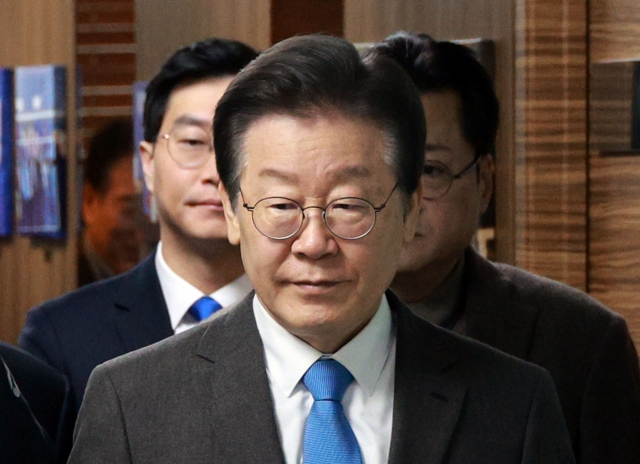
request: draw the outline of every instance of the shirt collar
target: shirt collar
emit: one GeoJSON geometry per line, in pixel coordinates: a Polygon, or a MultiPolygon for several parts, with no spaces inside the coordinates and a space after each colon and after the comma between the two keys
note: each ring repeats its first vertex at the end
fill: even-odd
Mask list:
{"type": "MultiPolygon", "coordinates": [[[[273,379],[288,397],[292,395],[295,388],[311,365],[324,355],[289,332],[276,322],[262,304],[256,294],[253,300],[253,309],[258,329],[264,345],[267,367],[273,379]]],[[[357,383],[361,386],[368,396],[372,394],[391,350],[396,336],[389,305],[385,295],[383,297],[378,310],[369,323],[350,341],[330,357],[340,362],[350,371],[357,383]]]]}
{"type": "MultiPolygon", "coordinates": [[[[162,242],[159,242],[157,248],[155,263],[156,269],[169,314],[173,331],[178,326],[193,303],[203,296],[204,293],[177,274],[171,269],[164,259],[162,251],[162,242]]],[[[239,301],[252,289],[252,285],[247,275],[243,275],[212,293],[209,296],[216,300],[223,307],[233,304],[239,301]]]]}

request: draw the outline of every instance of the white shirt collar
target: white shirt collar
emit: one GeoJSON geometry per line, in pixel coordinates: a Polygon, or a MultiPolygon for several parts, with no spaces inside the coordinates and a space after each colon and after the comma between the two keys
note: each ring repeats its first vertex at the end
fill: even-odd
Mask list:
{"type": "MultiPolygon", "coordinates": [[[[205,294],[173,271],[165,261],[162,252],[162,242],[159,242],[157,248],[155,263],[156,269],[171,321],[172,329],[175,331],[178,326],[182,321],[192,304],[205,294]]],[[[239,301],[252,289],[252,285],[247,275],[243,275],[209,295],[224,307],[231,305],[239,301]]]]}
{"type": "MultiPolygon", "coordinates": [[[[288,398],[291,396],[302,377],[313,363],[324,355],[289,332],[276,322],[255,295],[253,301],[253,309],[258,329],[264,345],[267,367],[272,377],[288,398]]],[[[369,323],[350,341],[330,357],[342,363],[351,373],[356,381],[370,397],[374,390],[395,339],[395,332],[390,309],[386,296],[383,296],[378,310],[369,323]]]]}

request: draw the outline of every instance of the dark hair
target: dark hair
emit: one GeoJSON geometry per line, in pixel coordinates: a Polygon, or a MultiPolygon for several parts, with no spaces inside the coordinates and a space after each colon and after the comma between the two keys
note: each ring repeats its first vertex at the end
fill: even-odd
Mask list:
{"type": "Polygon", "coordinates": [[[120,160],[127,157],[133,157],[134,146],[133,137],[132,119],[122,119],[114,120],[100,128],[91,139],[89,143],[89,147],[87,156],[83,164],[83,173],[84,181],[93,187],[94,189],[102,194],[106,193],[110,187],[110,178],[111,168],[120,160]]]}
{"type": "Polygon", "coordinates": [[[321,35],[297,36],[283,41],[263,53],[240,73],[219,102],[214,119],[214,141],[219,175],[232,200],[236,200],[239,190],[243,140],[249,126],[263,116],[270,114],[283,114],[301,118],[338,111],[343,116],[367,121],[379,127],[387,135],[390,161],[395,170],[400,189],[406,194],[414,193],[418,185],[424,159],[426,128],[422,106],[414,86],[397,64],[385,57],[361,58],[353,45],[345,40],[321,35]]]}
{"type": "Polygon", "coordinates": [[[236,74],[258,55],[257,51],[242,42],[217,38],[208,38],[177,50],[164,64],[159,72],[150,82],[146,90],[146,98],[144,108],[144,139],[149,142],[155,142],[162,124],[168,100],[171,94],[176,87],[206,79],[236,74]]]}
{"type": "Polygon", "coordinates": [[[438,41],[426,34],[416,34],[405,32],[399,32],[388,37],[382,42],[377,44],[368,52],[368,56],[388,56],[401,65],[408,74],[420,92],[425,93],[452,90],[460,96],[462,105],[459,117],[462,131],[467,142],[474,147],[476,155],[480,156],[494,152],[496,135],[499,121],[499,104],[495,93],[493,81],[487,71],[477,59],[471,49],[462,45],[446,41],[438,41]]]}

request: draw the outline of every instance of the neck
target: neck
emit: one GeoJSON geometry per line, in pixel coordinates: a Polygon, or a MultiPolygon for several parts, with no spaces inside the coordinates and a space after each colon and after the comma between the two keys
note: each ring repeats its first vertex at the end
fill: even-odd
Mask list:
{"type": "Polygon", "coordinates": [[[408,304],[417,303],[425,300],[429,297],[442,285],[453,270],[461,257],[457,259],[446,263],[430,264],[414,271],[401,271],[397,272],[391,284],[391,289],[403,302],[408,304]]]}
{"type": "Polygon", "coordinates": [[[187,240],[179,240],[174,237],[161,235],[163,257],[169,267],[177,274],[205,294],[210,294],[223,287],[239,277],[244,273],[239,247],[231,245],[226,239],[205,239],[199,240],[192,237],[187,240]]]}

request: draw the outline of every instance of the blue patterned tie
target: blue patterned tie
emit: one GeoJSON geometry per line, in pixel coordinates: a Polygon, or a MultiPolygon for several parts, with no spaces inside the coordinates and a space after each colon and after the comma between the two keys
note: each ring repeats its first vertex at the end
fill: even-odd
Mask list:
{"type": "Polygon", "coordinates": [[[198,300],[189,308],[188,312],[195,320],[199,322],[207,318],[222,307],[217,301],[208,296],[203,296],[198,300]]]}
{"type": "Polygon", "coordinates": [[[351,373],[340,363],[332,359],[317,360],[303,376],[303,382],[314,398],[314,402],[307,420],[304,435],[303,448],[304,464],[362,464],[361,452],[356,438],[344,412],[341,402],[347,388],[353,380],[351,373]]]}

